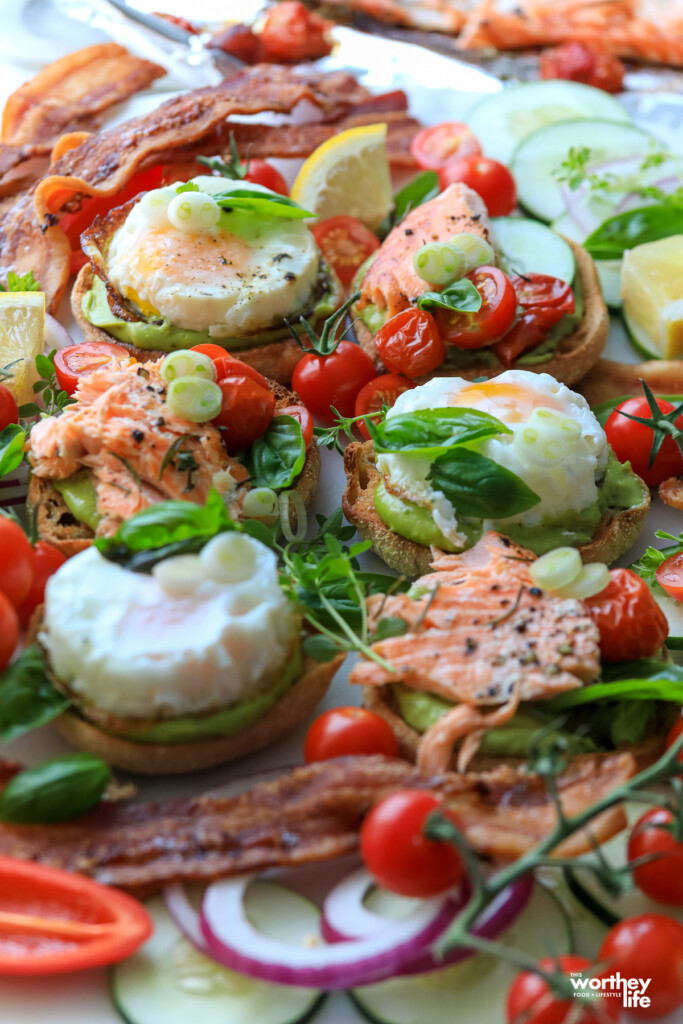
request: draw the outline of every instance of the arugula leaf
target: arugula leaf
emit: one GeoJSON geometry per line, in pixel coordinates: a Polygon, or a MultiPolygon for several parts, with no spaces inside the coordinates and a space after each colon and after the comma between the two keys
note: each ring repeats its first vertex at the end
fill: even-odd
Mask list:
{"type": "Polygon", "coordinates": [[[253,443],[250,455],[251,475],[256,486],[280,490],[288,488],[302,471],[306,457],[306,448],[300,424],[294,417],[287,415],[279,415],[274,417],[267,432],[253,443]]]}
{"type": "Polygon", "coordinates": [[[23,448],[26,441],[26,431],[18,424],[10,424],[0,432],[0,476],[4,476],[16,470],[22,462],[24,454],[23,448]]]}
{"type": "Polygon", "coordinates": [[[644,207],[622,213],[608,219],[593,232],[583,244],[594,259],[620,259],[626,250],[642,244],[673,235],[683,233],[683,206],[676,206],[668,202],[644,207]]]}
{"type": "Polygon", "coordinates": [[[54,824],[75,819],[93,809],[101,800],[110,778],[110,770],[105,761],[88,753],[78,752],[38,764],[16,775],[9,783],[0,795],[0,820],[15,824],[54,824]]]}
{"type": "Polygon", "coordinates": [[[12,292],[41,291],[41,284],[35,280],[33,271],[30,271],[23,275],[17,275],[14,271],[9,271],[8,278],[7,287],[0,285],[0,292],[12,292]]]}
{"type": "Polygon", "coordinates": [[[376,452],[381,453],[399,452],[404,454],[413,453],[424,455],[441,453],[456,445],[462,445],[500,434],[511,434],[510,429],[490,414],[476,410],[463,408],[445,408],[424,410],[388,417],[376,424],[370,418],[365,422],[376,452]]]}
{"type": "Polygon", "coordinates": [[[683,549],[683,533],[677,537],[662,531],[656,531],[657,538],[673,540],[674,544],[662,549],[649,546],[639,560],[633,563],[630,568],[645,580],[653,591],[662,595],[666,595],[666,591],[661,587],[656,578],[656,571],[667,558],[683,549]]]}
{"type": "Polygon", "coordinates": [[[381,239],[385,238],[394,227],[399,224],[411,210],[434,198],[439,194],[440,188],[438,176],[434,171],[427,170],[420,173],[395,194],[393,210],[385,217],[380,226],[378,234],[381,239]]]}
{"type": "Polygon", "coordinates": [[[0,741],[9,742],[26,732],[44,725],[66,710],[71,703],[57,691],[46,674],[42,652],[36,643],[25,649],[19,656],[0,676],[0,741]]]}
{"type": "Polygon", "coordinates": [[[443,492],[459,514],[484,519],[497,519],[517,515],[531,508],[539,502],[540,498],[520,477],[479,453],[463,447],[456,447],[439,456],[431,466],[428,476],[435,488],[443,492]]]}
{"type": "Polygon", "coordinates": [[[214,195],[214,200],[227,212],[233,210],[240,210],[266,218],[302,219],[316,216],[302,208],[288,197],[275,194],[264,193],[248,188],[236,187],[214,195]]]}
{"type": "Polygon", "coordinates": [[[482,296],[473,283],[465,277],[448,285],[442,292],[426,292],[417,299],[416,305],[421,309],[428,309],[438,307],[463,312],[477,312],[482,306],[482,296]]]}

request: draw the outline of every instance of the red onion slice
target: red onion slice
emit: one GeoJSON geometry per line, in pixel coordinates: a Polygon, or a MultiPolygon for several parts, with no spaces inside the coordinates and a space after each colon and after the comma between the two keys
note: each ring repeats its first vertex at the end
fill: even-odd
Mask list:
{"type": "Polygon", "coordinates": [[[50,314],[46,314],[45,321],[45,337],[44,350],[47,355],[55,349],[59,350],[63,348],[71,346],[75,344],[74,340],[66,329],[50,314]]]}
{"type": "Polygon", "coordinates": [[[164,898],[167,909],[174,923],[189,942],[205,955],[210,956],[210,951],[202,932],[198,913],[191,904],[183,885],[179,883],[175,883],[164,888],[164,898]]]}

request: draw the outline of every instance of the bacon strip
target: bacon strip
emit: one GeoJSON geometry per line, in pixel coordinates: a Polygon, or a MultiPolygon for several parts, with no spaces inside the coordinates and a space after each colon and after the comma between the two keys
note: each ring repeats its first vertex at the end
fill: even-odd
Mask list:
{"type": "MultiPolygon", "coordinates": [[[[369,809],[392,791],[409,787],[441,792],[474,848],[483,854],[511,859],[521,855],[545,836],[555,823],[555,812],[542,781],[508,765],[480,775],[446,774],[428,778],[407,762],[375,756],[342,758],[297,768],[273,781],[261,783],[237,798],[201,797],[162,804],[101,805],[97,811],[76,822],[57,826],[0,826],[0,853],[87,874],[100,881],[144,896],[174,881],[208,882],[216,878],[277,867],[290,867],[337,858],[357,850],[359,827],[369,809]]],[[[577,757],[558,781],[564,812],[574,815],[635,774],[636,760],[629,753],[577,757]]],[[[625,825],[624,815],[618,808],[593,824],[592,832],[601,842],[625,825]]],[[[590,846],[586,835],[577,835],[561,849],[564,854],[584,852],[590,846]]]]}

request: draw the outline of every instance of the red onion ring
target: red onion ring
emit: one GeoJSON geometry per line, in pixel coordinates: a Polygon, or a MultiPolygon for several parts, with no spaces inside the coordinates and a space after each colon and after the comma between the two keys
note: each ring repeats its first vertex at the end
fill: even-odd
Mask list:
{"type": "Polygon", "coordinates": [[[68,331],[50,314],[46,314],[45,321],[45,339],[44,348],[45,354],[49,354],[52,350],[57,350],[74,345],[75,343],[68,331]]]}

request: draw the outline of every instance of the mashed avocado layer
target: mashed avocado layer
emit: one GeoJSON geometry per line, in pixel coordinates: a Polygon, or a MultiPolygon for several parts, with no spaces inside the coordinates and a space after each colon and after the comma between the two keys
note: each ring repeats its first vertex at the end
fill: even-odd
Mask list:
{"type": "Polygon", "coordinates": [[[87,470],[83,470],[65,479],[52,481],[53,486],[62,496],[66,505],[74,517],[95,532],[100,518],[97,512],[97,496],[90,472],[87,470]]]}

